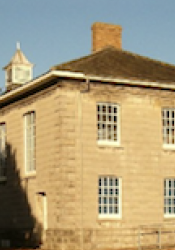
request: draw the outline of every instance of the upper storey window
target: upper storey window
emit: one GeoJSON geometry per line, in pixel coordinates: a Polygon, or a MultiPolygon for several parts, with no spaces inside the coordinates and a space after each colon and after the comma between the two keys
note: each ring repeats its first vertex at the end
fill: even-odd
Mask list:
{"type": "Polygon", "coordinates": [[[35,112],[31,112],[24,115],[24,119],[25,135],[25,168],[26,174],[30,174],[35,173],[36,168],[35,165],[35,147],[36,135],[35,131],[36,129],[35,112]]]}
{"type": "Polygon", "coordinates": [[[108,103],[98,103],[97,106],[97,112],[98,140],[98,144],[107,145],[105,144],[114,145],[119,145],[120,143],[119,124],[119,106],[118,104],[108,103]]]}
{"type": "Polygon", "coordinates": [[[162,113],[163,137],[163,145],[166,147],[175,147],[175,108],[164,108],[163,110],[162,108],[162,113]]]}
{"type": "Polygon", "coordinates": [[[0,126],[0,181],[6,179],[6,125],[5,123],[1,123],[0,126]]]}

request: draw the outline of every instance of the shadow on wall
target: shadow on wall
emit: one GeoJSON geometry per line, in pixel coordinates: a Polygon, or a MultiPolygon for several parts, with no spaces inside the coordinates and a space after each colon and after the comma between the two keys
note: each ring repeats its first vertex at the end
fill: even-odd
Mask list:
{"type": "Polygon", "coordinates": [[[6,171],[6,180],[0,182],[0,247],[4,246],[8,247],[9,243],[11,247],[38,247],[42,242],[42,227],[33,214],[28,198],[29,181],[30,181],[30,189],[34,189],[31,191],[34,192],[36,183],[34,178],[29,180],[29,179],[20,179],[20,175],[19,170],[17,167],[16,158],[16,152],[12,150],[11,145],[7,144],[6,171]]]}

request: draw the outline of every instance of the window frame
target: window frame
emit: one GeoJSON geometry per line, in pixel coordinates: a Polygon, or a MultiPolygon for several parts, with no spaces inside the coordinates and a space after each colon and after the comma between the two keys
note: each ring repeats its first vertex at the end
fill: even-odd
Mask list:
{"type": "MultiPolygon", "coordinates": [[[[122,179],[123,178],[112,175],[100,175],[98,178],[98,218],[101,219],[105,219],[110,220],[110,219],[114,220],[117,219],[121,219],[122,217],[122,179]],[[102,198],[107,198],[109,201],[109,198],[113,198],[113,199],[117,198],[118,200],[118,206],[119,212],[117,213],[109,213],[109,210],[108,213],[100,213],[100,208],[102,208],[102,201],[99,200],[102,198]],[[107,178],[109,182],[110,177],[112,179],[118,180],[118,186],[112,186],[114,188],[112,189],[117,189],[117,187],[118,187],[119,193],[117,196],[115,194],[111,196],[109,194],[105,195],[104,194],[104,187],[106,186],[103,186],[103,189],[102,188],[102,186],[99,185],[100,181],[103,177],[103,181],[106,177],[107,178]],[[103,190],[103,194],[100,194],[100,187],[101,187],[102,191],[103,190]]],[[[110,202],[106,203],[106,205],[109,209],[110,206],[110,202]]],[[[109,191],[111,186],[109,185],[108,184],[107,188],[109,191]]],[[[114,206],[113,207],[114,209],[114,206]]]]}
{"type": "Polygon", "coordinates": [[[4,122],[0,123],[0,182],[3,181],[5,181],[7,178],[6,169],[7,171],[6,158],[6,152],[7,154],[6,150],[7,152],[6,147],[6,124],[7,123],[4,122]],[[4,148],[4,157],[1,151],[1,147],[4,148]],[[4,132],[2,137],[2,127],[4,128],[3,132],[4,132]],[[3,165],[2,167],[1,165],[2,161],[3,162],[2,166],[3,165]],[[4,171],[4,176],[3,174],[4,171]]]}
{"type": "MultiPolygon", "coordinates": [[[[121,138],[120,123],[121,118],[120,115],[120,105],[116,103],[104,102],[99,102],[96,104],[97,120],[97,144],[99,145],[106,146],[104,145],[115,146],[120,146],[121,142],[121,138]],[[104,126],[111,125],[112,128],[114,129],[114,126],[116,126],[116,142],[114,138],[115,136],[114,130],[112,130],[110,130],[114,133],[111,133],[113,140],[109,139],[99,138],[99,134],[100,130],[99,127],[100,123],[102,127],[104,123],[104,126]],[[99,111],[99,106],[100,106],[102,110],[103,105],[106,106],[106,110],[107,109],[111,106],[112,108],[116,108],[117,112],[115,113],[110,113],[106,112],[106,121],[103,121],[99,119],[100,115],[104,115],[104,114],[103,110],[99,111]],[[113,117],[113,121],[111,120],[112,121],[107,120],[107,117],[109,116],[113,117]],[[114,117],[116,117],[116,121],[114,121],[114,117]],[[110,115],[111,114],[113,115],[110,115]]],[[[106,135],[104,136],[108,137],[109,135],[107,128],[105,130],[106,135]]],[[[103,130],[103,128],[100,129],[103,130]]]]}
{"type": "Polygon", "coordinates": [[[24,121],[24,155],[25,175],[35,175],[36,173],[36,113],[35,111],[32,111],[28,112],[23,115],[24,121]],[[28,125],[29,127],[29,133],[28,131],[27,124],[27,120],[28,116],[30,119],[30,124],[28,125]],[[33,141],[32,142],[32,144],[28,145],[27,142],[27,138],[30,138],[28,139],[33,141]],[[34,118],[34,122],[32,124],[31,121],[31,116],[35,117],[34,118]],[[33,154],[29,154],[28,151],[32,151],[33,154]],[[27,162],[30,162],[30,165],[28,165],[29,163],[27,162]],[[29,157],[30,157],[30,159],[26,158],[29,157]],[[32,130],[31,128],[32,125],[32,130]],[[32,135],[32,139],[31,138],[32,135]],[[31,166],[32,164],[32,168],[31,166]]]}
{"type": "Polygon", "coordinates": [[[175,151],[175,108],[164,107],[161,111],[162,128],[162,134],[163,148],[168,149],[174,149],[175,151]],[[170,113],[171,110],[171,118],[169,114],[169,117],[165,115],[167,111],[168,112],[170,113]],[[174,131],[174,135],[172,137],[172,133],[171,135],[170,130],[174,131]],[[172,142],[170,143],[166,141],[170,140],[170,138],[172,142]],[[172,115],[174,112],[174,117],[172,117],[172,115]],[[165,131],[169,131],[169,135],[167,132],[165,131]],[[171,121],[171,126],[170,124],[171,121]]]}
{"type": "Polygon", "coordinates": [[[175,218],[175,181],[175,177],[170,177],[168,178],[164,178],[164,189],[163,187],[164,194],[164,218],[175,218]],[[168,188],[167,187],[169,181],[173,181],[174,185],[168,188]],[[174,212],[172,214],[166,211],[170,208],[174,208],[174,212]],[[165,200],[168,201],[166,200],[171,200],[171,203],[174,199],[174,202],[172,204],[168,204],[165,201],[165,200]],[[174,195],[169,195],[172,194],[173,191],[174,195]],[[171,194],[170,192],[171,189],[171,194]],[[166,203],[167,205],[166,207],[166,203]]]}

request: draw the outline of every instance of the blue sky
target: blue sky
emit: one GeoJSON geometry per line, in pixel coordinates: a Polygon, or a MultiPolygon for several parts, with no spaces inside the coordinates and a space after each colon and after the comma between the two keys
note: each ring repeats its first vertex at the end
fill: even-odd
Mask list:
{"type": "MultiPolygon", "coordinates": [[[[35,64],[34,71],[34,77],[46,72],[51,66],[76,58],[89,54],[91,51],[91,26],[93,22],[98,21],[107,22],[121,25],[123,29],[122,42],[123,49],[173,64],[175,64],[175,0],[29,0],[0,0],[0,29],[1,33],[0,40],[0,67],[2,68],[8,63],[15,52],[17,40],[21,43],[21,49],[30,61],[35,64]]],[[[4,87],[5,82],[4,71],[0,69],[0,87],[4,87]]]]}

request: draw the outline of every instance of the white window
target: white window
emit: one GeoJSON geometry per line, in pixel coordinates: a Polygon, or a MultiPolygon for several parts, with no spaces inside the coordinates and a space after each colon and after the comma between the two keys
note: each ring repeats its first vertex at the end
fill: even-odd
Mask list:
{"type": "Polygon", "coordinates": [[[110,176],[103,176],[99,177],[99,197],[98,206],[99,214],[99,218],[121,218],[121,179],[116,177],[110,176]]]}
{"type": "Polygon", "coordinates": [[[98,125],[97,123],[98,129],[98,144],[110,144],[119,145],[120,141],[119,128],[119,105],[115,104],[107,103],[98,103],[97,106],[97,119],[98,125]]]}
{"type": "Polygon", "coordinates": [[[6,127],[5,123],[1,123],[0,126],[0,181],[6,179],[6,127]]]}
{"type": "Polygon", "coordinates": [[[35,127],[35,112],[31,112],[24,115],[25,137],[25,170],[27,174],[34,173],[36,169],[35,164],[35,143],[36,139],[35,134],[36,136],[35,127]]]}
{"type": "Polygon", "coordinates": [[[162,111],[162,115],[163,137],[163,145],[166,147],[175,147],[175,109],[173,108],[164,108],[162,111]]]}
{"type": "Polygon", "coordinates": [[[164,216],[167,217],[175,217],[175,179],[173,178],[169,178],[171,179],[165,179],[164,182],[164,216]]]}

